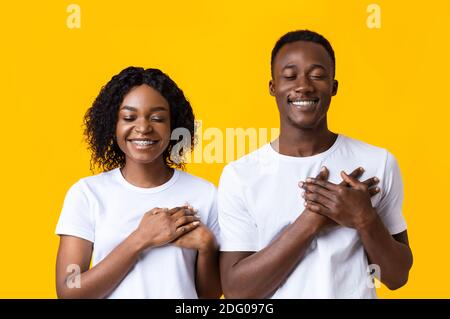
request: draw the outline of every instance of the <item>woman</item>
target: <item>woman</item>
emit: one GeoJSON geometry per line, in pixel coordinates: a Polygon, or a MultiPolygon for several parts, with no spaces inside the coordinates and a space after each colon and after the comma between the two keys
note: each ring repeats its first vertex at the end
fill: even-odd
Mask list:
{"type": "Polygon", "coordinates": [[[194,113],[183,93],[169,77],[159,70],[128,67],[112,78],[104,87],[85,116],[85,136],[92,154],[91,165],[99,167],[103,173],[80,180],[71,187],[66,196],[56,232],[61,237],[56,266],[56,285],[59,298],[217,298],[222,294],[218,266],[218,247],[215,237],[218,232],[216,205],[216,190],[213,184],[182,171],[184,164],[181,160],[194,140],[194,113]],[[190,134],[188,141],[171,140],[171,132],[177,128],[182,128],[190,134]]]}

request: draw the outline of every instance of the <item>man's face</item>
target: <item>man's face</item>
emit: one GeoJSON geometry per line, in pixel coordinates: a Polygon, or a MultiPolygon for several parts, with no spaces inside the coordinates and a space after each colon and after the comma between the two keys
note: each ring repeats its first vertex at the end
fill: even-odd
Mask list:
{"type": "Polygon", "coordinates": [[[283,46],[279,51],[273,63],[273,79],[269,82],[270,94],[275,97],[280,113],[281,124],[292,126],[301,129],[314,129],[326,123],[326,115],[331,101],[331,97],[335,95],[337,91],[337,82],[334,78],[332,60],[325,48],[319,44],[313,42],[303,41],[297,41],[283,46]]]}

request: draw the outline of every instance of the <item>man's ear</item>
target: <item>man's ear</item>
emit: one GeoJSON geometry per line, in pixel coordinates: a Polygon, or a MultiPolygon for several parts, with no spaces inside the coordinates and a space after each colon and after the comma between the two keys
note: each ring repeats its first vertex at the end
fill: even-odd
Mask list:
{"type": "Polygon", "coordinates": [[[272,78],[269,82],[269,92],[271,96],[275,96],[275,88],[274,83],[272,78]]]}
{"type": "Polygon", "coordinates": [[[332,96],[335,96],[337,94],[338,88],[338,82],[337,80],[333,80],[332,96]]]}

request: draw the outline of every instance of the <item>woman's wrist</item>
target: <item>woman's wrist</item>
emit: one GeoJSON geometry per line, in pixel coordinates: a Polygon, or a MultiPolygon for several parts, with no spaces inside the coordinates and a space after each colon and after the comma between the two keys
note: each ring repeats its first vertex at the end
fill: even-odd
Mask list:
{"type": "Polygon", "coordinates": [[[137,253],[139,254],[144,250],[150,246],[145,240],[141,234],[138,230],[136,230],[132,232],[128,238],[127,238],[131,246],[131,249],[137,253]]]}
{"type": "Polygon", "coordinates": [[[202,246],[198,249],[199,253],[204,254],[213,253],[217,251],[218,249],[218,245],[214,235],[210,232],[208,235],[208,237],[204,242],[202,246]]]}

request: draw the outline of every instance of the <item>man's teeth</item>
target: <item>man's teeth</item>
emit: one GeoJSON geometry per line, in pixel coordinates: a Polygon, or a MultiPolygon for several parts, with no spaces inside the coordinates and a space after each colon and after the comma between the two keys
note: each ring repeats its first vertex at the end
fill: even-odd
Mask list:
{"type": "Polygon", "coordinates": [[[292,101],[291,103],[296,106],[311,106],[316,104],[318,102],[314,100],[309,100],[307,101],[292,101]]]}
{"type": "Polygon", "coordinates": [[[144,146],[151,145],[156,143],[156,141],[144,140],[134,140],[130,142],[132,142],[132,143],[140,146],[144,146]]]}

